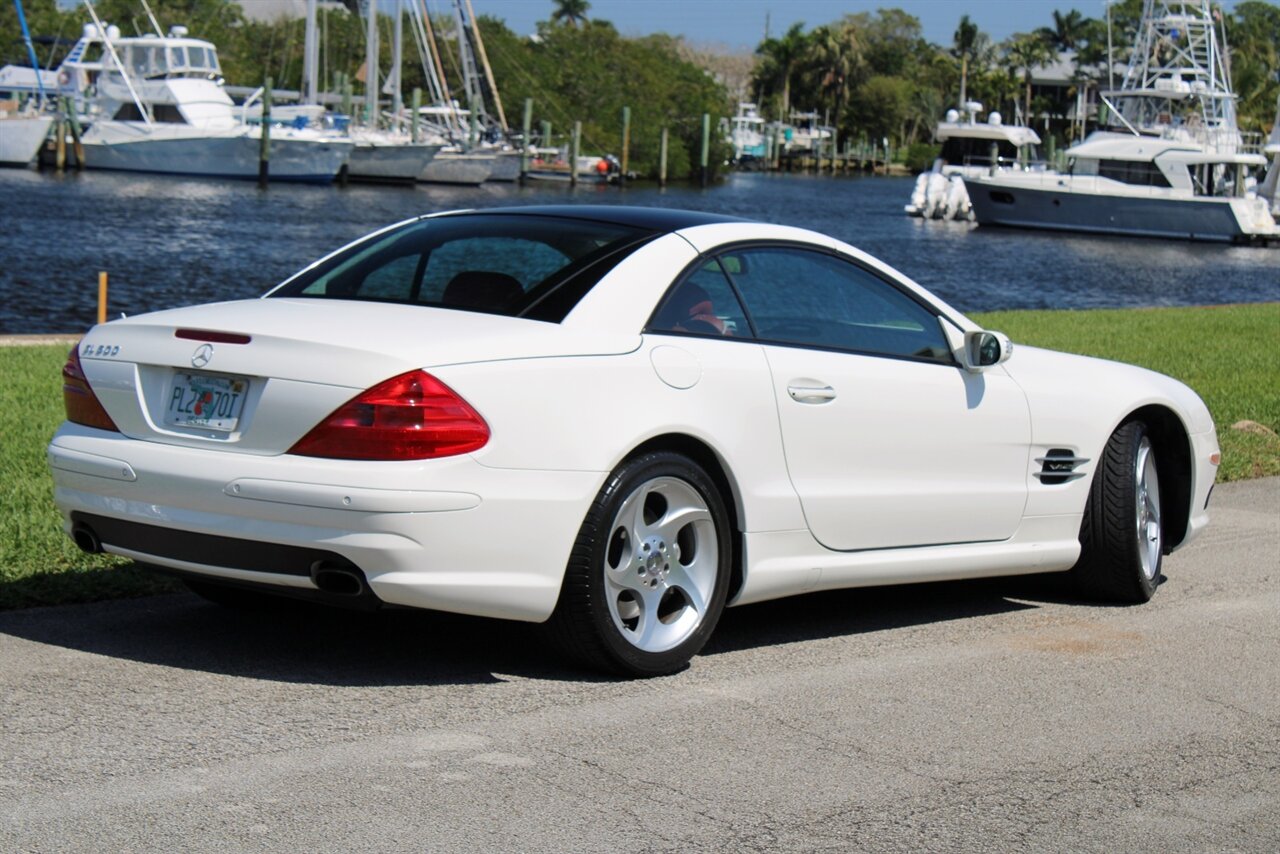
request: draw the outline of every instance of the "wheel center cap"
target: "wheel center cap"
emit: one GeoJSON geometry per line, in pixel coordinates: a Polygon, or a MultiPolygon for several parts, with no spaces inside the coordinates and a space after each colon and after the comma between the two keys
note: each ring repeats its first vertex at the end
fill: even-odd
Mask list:
{"type": "Polygon", "coordinates": [[[673,558],[672,546],[658,536],[650,536],[642,541],[636,555],[636,570],[642,585],[654,588],[669,575],[671,562],[673,558]]]}

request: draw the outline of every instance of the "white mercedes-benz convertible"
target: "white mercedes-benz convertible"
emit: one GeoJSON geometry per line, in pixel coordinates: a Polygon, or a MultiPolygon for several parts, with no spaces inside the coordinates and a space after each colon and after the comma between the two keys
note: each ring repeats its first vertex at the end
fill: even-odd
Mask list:
{"type": "Polygon", "coordinates": [[[654,675],[681,669],[706,641],[725,607],[823,589],[1069,570],[1083,595],[1116,601],[1145,602],[1161,580],[1161,558],[1203,529],[1220,452],[1211,416],[1197,395],[1178,381],[1136,367],[1012,345],[860,250],[812,231],[691,212],[623,207],[561,206],[458,212],[420,217],[376,232],[311,265],[261,298],[151,313],[96,326],[72,352],[63,371],[67,419],[47,448],[66,529],[82,549],[119,554],[179,575],[198,593],[223,604],[269,601],[278,594],[367,607],[399,606],[549,623],[551,636],[590,664],[629,674],[654,675]]]}

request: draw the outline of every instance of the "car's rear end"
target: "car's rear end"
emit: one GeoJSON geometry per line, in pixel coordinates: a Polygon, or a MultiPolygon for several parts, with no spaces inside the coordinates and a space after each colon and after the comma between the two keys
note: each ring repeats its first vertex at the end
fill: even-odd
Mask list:
{"type": "MultiPolygon", "coordinates": [[[[595,471],[554,471],[486,465],[485,456],[520,424],[492,424],[464,396],[431,373],[431,367],[622,353],[638,342],[580,333],[552,320],[521,316],[521,304],[555,299],[556,288],[535,289],[556,275],[550,256],[530,268],[529,250],[505,262],[481,251],[460,252],[445,228],[429,239],[371,239],[382,256],[360,244],[304,273],[294,287],[270,298],[162,312],[96,326],[70,354],[63,376],[68,419],[49,444],[48,455],[66,528],[84,550],[110,552],[202,580],[352,604],[413,606],[525,620],[543,620],[554,607],[568,550],[603,474],[595,471]],[[430,254],[449,261],[447,278],[430,285],[430,254]],[[529,268],[528,280],[492,269],[505,263],[529,268]]],[[[618,259],[607,252],[644,243],[647,233],[627,231],[610,246],[608,233],[596,233],[578,251],[556,242],[571,264],[598,248],[596,260],[561,276],[562,284],[587,271],[598,281],[618,259]]],[[[507,242],[512,224],[490,223],[479,229],[507,242]]]]}

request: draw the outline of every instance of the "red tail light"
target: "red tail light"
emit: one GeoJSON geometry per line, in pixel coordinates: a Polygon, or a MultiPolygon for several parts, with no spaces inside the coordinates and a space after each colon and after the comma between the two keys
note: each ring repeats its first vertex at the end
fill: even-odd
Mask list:
{"type": "Polygon", "coordinates": [[[466,453],[484,447],[490,436],[488,425],[474,409],[447,386],[424,371],[416,370],[386,380],[343,405],[301,439],[289,452],[300,455],[344,459],[381,460],[406,460],[436,458],[466,453]]]}
{"type": "Polygon", "coordinates": [[[104,430],[120,432],[103,407],[90,386],[83,371],[79,354],[78,343],[70,352],[62,371],[64,403],[67,421],[104,430]]]}

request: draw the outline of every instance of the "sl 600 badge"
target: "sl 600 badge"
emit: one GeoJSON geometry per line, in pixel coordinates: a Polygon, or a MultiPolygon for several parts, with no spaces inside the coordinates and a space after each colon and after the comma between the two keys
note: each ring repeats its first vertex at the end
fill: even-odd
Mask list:
{"type": "Polygon", "coordinates": [[[80,354],[85,357],[104,358],[109,358],[117,356],[121,348],[117,345],[111,345],[101,344],[97,345],[85,344],[80,354]]]}

